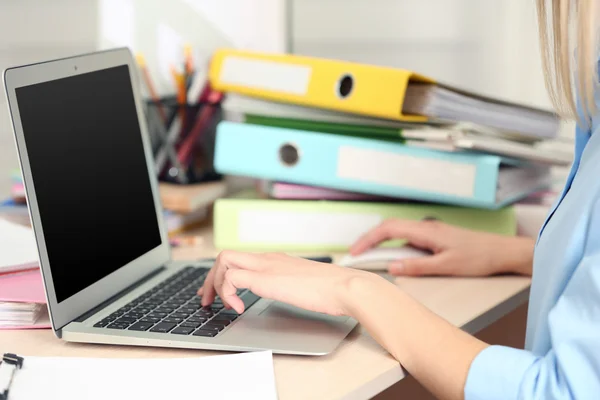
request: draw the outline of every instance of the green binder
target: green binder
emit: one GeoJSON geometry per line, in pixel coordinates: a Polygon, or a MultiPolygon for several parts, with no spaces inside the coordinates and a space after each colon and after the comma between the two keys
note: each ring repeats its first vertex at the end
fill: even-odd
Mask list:
{"type": "Polygon", "coordinates": [[[385,140],[403,143],[402,133],[402,129],[386,127],[348,124],[344,123],[330,122],[290,118],[276,117],[252,114],[245,114],[245,122],[251,124],[269,126],[325,133],[372,138],[374,139],[385,140]]]}
{"type": "MultiPolygon", "coordinates": [[[[388,218],[418,220],[428,217],[438,219],[446,223],[470,229],[506,235],[517,235],[517,222],[515,212],[512,206],[496,210],[479,209],[428,203],[400,202],[369,202],[314,200],[286,200],[262,199],[253,191],[246,191],[234,197],[217,199],[214,206],[214,243],[216,248],[222,250],[308,252],[345,252],[359,236],[388,218]]],[[[403,241],[388,241],[385,246],[401,245],[403,241]]]]}

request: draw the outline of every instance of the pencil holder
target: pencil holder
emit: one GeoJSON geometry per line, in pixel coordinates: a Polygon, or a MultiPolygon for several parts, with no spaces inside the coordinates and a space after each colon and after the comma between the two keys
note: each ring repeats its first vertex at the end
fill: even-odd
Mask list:
{"type": "Polygon", "coordinates": [[[222,117],[221,96],[216,95],[206,101],[195,103],[182,103],[173,97],[162,98],[158,101],[146,101],[146,114],[157,176],[160,181],[183,184],[220,180],[223,177],[214,170],[214,158],[216,127],[222,117]]]}

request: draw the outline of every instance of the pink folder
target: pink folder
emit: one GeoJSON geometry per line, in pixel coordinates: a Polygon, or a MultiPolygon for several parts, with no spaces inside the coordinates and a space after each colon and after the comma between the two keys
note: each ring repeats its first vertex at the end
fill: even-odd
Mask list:
{"type": "MultiPolygon", "coordinates": [[[[5,302],[16,302],[37,303],[46,304],[46,298],[41,273],[39,269],[0,275],[0,301],[5,302]]],[[[46,312],[34,325],[22,326],[0,326],[0,329],[27,329],[50,328],[50,323],[46,312]]]]}
{"type": "Polygon", "coordinates": [[[334,200],[357,201],[385,201],[390,199],[380,196],[351,192],[322,187],[294,184],[282,182],[263,182],[263,188],[269,196],[275,199],[317,200],[334,200]]]}

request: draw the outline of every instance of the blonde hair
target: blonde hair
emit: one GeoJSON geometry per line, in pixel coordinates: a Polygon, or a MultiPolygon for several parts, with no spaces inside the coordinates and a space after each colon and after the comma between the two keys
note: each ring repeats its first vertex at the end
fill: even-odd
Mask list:
{"type": "Polygon", "coordinates": [[[537,6],[540,40],[546,85],[551,100],[557,112],[561,117],[569,119],[576,119],[581,126],[588,129],[591,125],[591,119],[597,111],[594,94],[598,82],[597,67],[597,45],[596,0],[536,0],[537,6]]]}

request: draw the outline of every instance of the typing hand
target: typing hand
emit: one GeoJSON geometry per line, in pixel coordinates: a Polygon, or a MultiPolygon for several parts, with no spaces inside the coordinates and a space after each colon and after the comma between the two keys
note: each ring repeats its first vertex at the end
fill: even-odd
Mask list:
{"type": "Polygon", "coordinates": [[[203,286],[197,291],[202,298],[202,305],[206,306],[213,302],[217,293],[226,308],[232,308],[239,313],[244,312],[244,304],[236,293],[237,289],[249,289],[258,296],[287,303],[307,310],[325,313],[331,315],[348,315],[346,299],[350,282],[357,277],[368,279],[382,279],[375,275],[362,271],[350,269],[327,263],[322,263],[280,254],[264,254],[224,251],[219,254],[213,267],[209,272],[203,286]]]}
{"type": "Polygon", "coordinates": [[[390,263],[389,273],[395,275],[442,275],[483,276],[506,272],[510,272],[531,275],[534,240],[526,237],[511,237],[465,229],[432,220],[415,221],[407,220],[389,219],[365,234],[351,246],[350,254],[357,255],[389,239],[404,239],[412,246],[431,251],[433,255],[424,257],[407,259],[390,263]]]}

